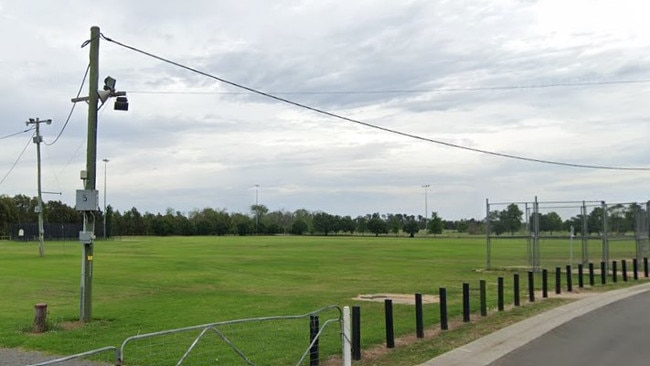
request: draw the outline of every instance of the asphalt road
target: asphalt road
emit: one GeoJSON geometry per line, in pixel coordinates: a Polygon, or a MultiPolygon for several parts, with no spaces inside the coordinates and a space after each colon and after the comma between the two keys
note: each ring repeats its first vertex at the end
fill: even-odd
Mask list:
{"type": "Polygon", "coordinates": [[[650,283],[646,283],[593,295],[547,311],[497,331],[489,335],[469,343],[421,364],[420,366],[479,366],[590,365],[650,365],[650,283]]]}
{"type": "Polygon", "coordinates": [[[582,365],[650,365],[650,313],[650,292],[645,292],[610,304],[576,318],[556,328],[490,364],[492,366],[582,365]]]}

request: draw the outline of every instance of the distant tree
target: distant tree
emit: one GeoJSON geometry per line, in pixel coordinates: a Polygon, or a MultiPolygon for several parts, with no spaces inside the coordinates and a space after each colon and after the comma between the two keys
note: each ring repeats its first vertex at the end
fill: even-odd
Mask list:
{"type": "Polygon", "coordinates": [[[506,211],[493,211],[489,213],[489,217],[490,231],[494,233],[498,236],[507,231],[506,225],[504,221],[505,216],[504,213],[506,211]]]}
{"type": "Polygon", "coordinates": [[[308,231],[308,227],[306,223],[306,222],[301,219],[297,219],[292,225],[291,230],[291,234],[296,235],[302,235],[306,232],[308,231]]]}
{"type": "Polygon", "coordinates": [[[432,212],[431,218],[428,225],[428,232],[435,235],[440,234],[442,234],[443,230],[443,223],[442,219],[438,216],[437,212],[432,212]]]}
{"type": "Polygon", "coordinates": [[[369,218],[362,216],[358,216],[358,217],[354,219],[356,225],[357,231],[358,232],[363,233],[361,234],[368,232],[368,222],[369,218]]]}
{"type": "Polygon", "coordinates": [[[413,238],[415,233],[419,232],[419,223],[420,222],[416,221],[415,216],[412,215],[407,217],[405,222],[403,226],[403,230],[410,235],[408,236],[412,238],[413,238]]]}
{"type": "Polygon", "coordinates": [[[367,226],[369,231],[377,236],[380,234],[384,234],[388,233],[388,226],[386,222],[384,221],[378,213],[374,213],[368,222],[367,226]]]}
{"type": "Polygon", "coordinates": [[[323,212],[318,212],[313,215],[313,226],[315,232],[324,234],[326,237],[330,233],[335,231],[335,218],[333,215],[323,212]]]}
{"type": "MultiPolygon", "coordinates": [[[[545,231],[548,231],[551,235],[555,232],[562,230],[563,225],[563,221],[559,214],[555,212],[550,212],[544,216],[543,214],[544,220],[545,231]]],[[[575,233],[575,227],[574,230],[575,233]]]]}
{"type": "Polygon", "coordinates": [[[601,233],[603,228],[603,209],[600,207],[595,207],[589,214],[587,218],[587,226],[589,234],[594,233],[601,233]]]}
{"type": "Polygon", "coordinates": [[[351,217],[352,216],[345,216],[340,219],[340,230],[344,232],[348,232],[352,235],[356,230],[356,225],[354,221],[351,217]]]}
{"type": "Polygon", "coordinates": [[[504,222],[505,229],[511,233],[512,236],[514,233],[520,231],[522,226],[522,217],[523,213],[520,209],[519,206],[513,203],[513,204],[508,205],[505,211],[505,214],[500,217],[504,222]]]}

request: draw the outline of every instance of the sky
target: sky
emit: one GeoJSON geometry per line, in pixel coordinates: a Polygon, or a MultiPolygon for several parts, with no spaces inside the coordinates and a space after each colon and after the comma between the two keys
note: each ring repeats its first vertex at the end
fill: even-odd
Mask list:
{"type": "MultiPolygon", "coordinates": [[[[60,200],[73,206],[86,160],[87,105],[80,102],[63,128],[88,65],[89,47],[80,47],[90,36],[90,26],[98,26],[106,37],[226,80],[362,123],[351,122],[249,92],[144,55],[101,39],[99,82],[109,75],[117,80],[117,89],[128,93],[129,112],[113,110],[112,99],[99,112],[97,148],[97,190],[120,212],[135,207],[141,212],[164,213],[168,208],[185,213],[208,207],[247,214],[256,201],[274,211],[303,209],[354,216],[377,212],[429,215],[433,210],[445,219],[484,218],[486,198],[489,202],[568,201],[646,202],[649,198],[650,139],[650,22],[646,21],[648,5],[632,0],[537,1],[525,0],[465,1],[319,0],[163,1],[0,1],[0,117],[0,194],[37,196],[36,147],[25,123],[29,118],[52,119],[52,125],[41,124],[42,186],[44,200],[60,200]],[[573,164],[648,169],[622,170],[578,168],[514,159],[443,145],[433,141],[506,155],[573,164]]],[[[90,93],[86,82],[80,96],[90,93]]]]}

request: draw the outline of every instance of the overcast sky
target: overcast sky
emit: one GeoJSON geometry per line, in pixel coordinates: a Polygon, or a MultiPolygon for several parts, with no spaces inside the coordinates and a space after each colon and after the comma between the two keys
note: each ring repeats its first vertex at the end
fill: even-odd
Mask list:
{"type": "MultiPolygon", "coordinates": [[[[11,173],[6,175],[30,139],[32,132],[1,138],[24,130],[27,118],[53,119],[53,123],[40,128],[45,142],[50,144],[62,129],[87,66],[89,47],[79,47],[89,38],[91,25],[99,26],[104,36],[231,81],[369,124],[430,139],[498,153],[577,164],[650,168],[650,22],[646,19],[650,5],[631,0],[540,1],[518,0],[488,1],[297,0],[255,1],[10,1],[0,0],[0,114],[0,194],[37,195],[36,148],[31,142],[11,173]]],[[[183,212],[209,207],[247,213],[256,198],[271,210],[305,209],[354,216],[373,212],[424,215],[426,188],[428,209],[448,219],[484,217],[485,201],[524,201],[605,200],[611,202],[648,201],[650,171],[619,171],[571,168],[509,159],[458,149],[362,126],[252,94],[134,52],[103,40],[100,46],[100,83],[107,74],[117,79],[117,89],[128,91],[129,112],[114,111],[111,100],[99,113],[97,189],[104,193],[104,164],[100,159],[107,158],[108,203],[123,212],[133,207],[155,213],[171,208],[183,212]]],[[[43,191],[62,192],[61,196],[45,193],[44,198],[74,204],[75,190],[83,187],[78,172],[86,167],[87,104],[80,103],[58,142],[50,146],[42,145],[43,191]]]]}

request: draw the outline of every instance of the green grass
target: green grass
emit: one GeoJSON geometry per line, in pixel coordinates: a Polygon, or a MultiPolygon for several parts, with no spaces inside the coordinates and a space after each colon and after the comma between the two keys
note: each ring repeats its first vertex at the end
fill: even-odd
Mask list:
{"type": "MultiPolygon", "coordinates": [[[[79,318],[79,295],[81,246],[76,242],[46,242],[46,257],[39,258],[36,243],[0,242],[0,294],[0,346],[33,349],[59,354],[72,354],[110,345],[118,346],[128,336],[187,326],[244,318],[304,314],[328,305],[360,305],[362,310],[362,344],[365,349],[383,343],[385,335],[383,304],[352,301],[356,295],[371,293],[437,294],[440,287],[447,287],[450,315],[460,315],[462,282],[470,282],[472,291],[472,311],[478,311],[478,281],[484,278],[488,285],[488,308],[496,308],[496,277],[506,277],[506,303],[512,303],[512,274],[508,272],[478,272],[474,270],[485,267],[485,238],[432,238],[378,237],[279,237],[210,237],[126,238],[122,240],[96,242],[94,251],[93,322],[82,326],[70,324],[79,318]],[[39,336],[25,332],[33,320],[33,305],[42,302],[47,303],[52,330],[39,336]]],[[[394,304],[396,336],[415,332],[413,306],[394,304]]],[[[273,360],[278,349],[295,347],[287,332],[273,336],[278,345],[260,351],[265,359],[273,360]]],[[[424,305],[425,323],[429,328],[439,322],[437,304],[424,305]]],[[[526,302],[526,275],[520,277],[522,302],[526,302]]],[[[336,347],[325,345],[322,352],[337,353],[336,347]]],[[[541,278],[536,276],[536,287],[541,286],[541,278]]],[[[551,290],[553,278],[549,272],[551,290]]]]}

